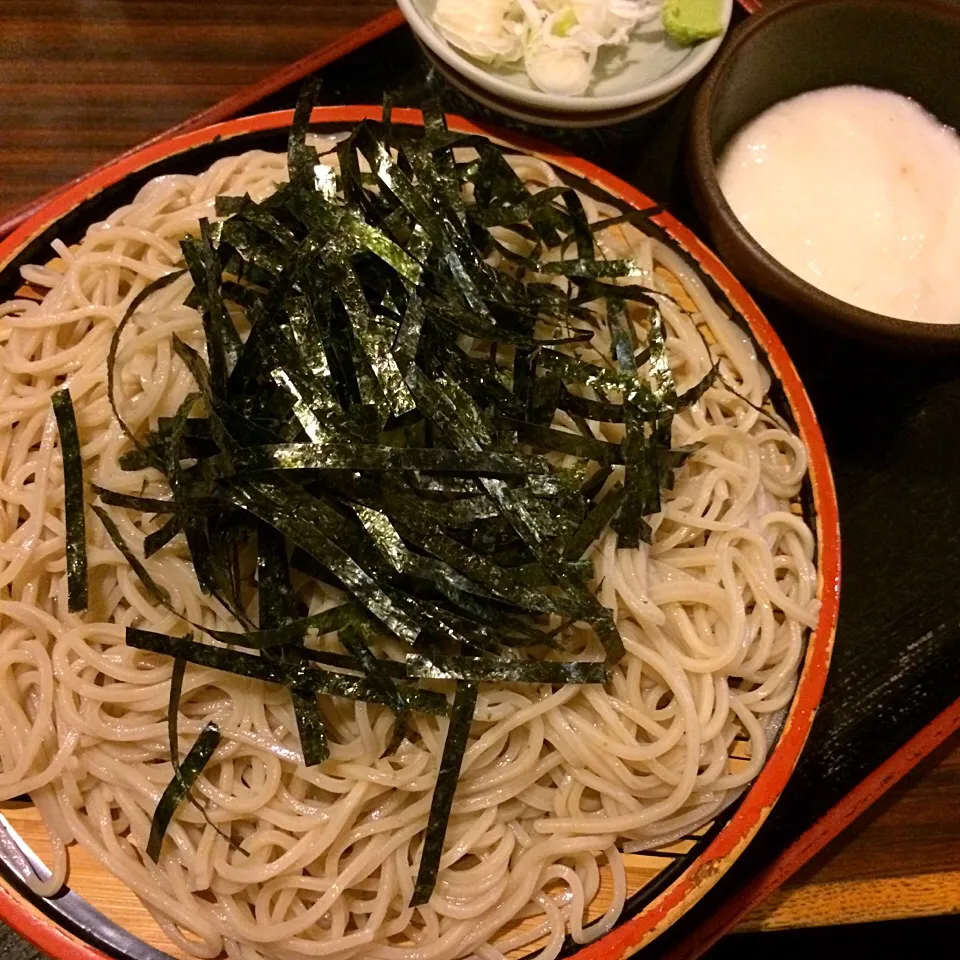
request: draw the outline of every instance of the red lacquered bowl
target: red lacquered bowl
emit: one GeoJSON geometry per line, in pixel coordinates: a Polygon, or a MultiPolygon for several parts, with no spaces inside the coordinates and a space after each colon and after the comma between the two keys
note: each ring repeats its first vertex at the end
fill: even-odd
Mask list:
{"type": "MultiPolygon", "coordinates": [[[[838,507],[824,442],[807,394],[779,338],[743,288],[712,252],[667,212],[650,213],[649,221],[717,287],[752,338],[779,389],[778,412],[790,422],[807,447],[810,467],[802,507],[817,539],[818,596],[822,604],[817,627],[808,637],[799,683],[781,732],[761,773],[739,801],[720,818],[690,837],[683,850],[662,858],[665,865],[657,875],[634,883],[620,922],[608,934],[577,952],[577,960],[620,960],[647,945],[688,910],[718,882],[758,832],[787,783],[806,740],[824,688],[838,613],[840,558],[838,507]]],[[[72,864],[69,891],[49,901],[32,894],[21,880],[31,842],[43,855],[40,825],[28,805],[0,805],[0,870],[6,882],[0,885],[0,918],[56,960],[103,960],[107,954],[145,960],[161,960],[171,948],[136,897],[80,850],[72,864]]],[[[129,200],[146,181],[162,174],[200,172],[220,157],[256,148],[284,151],[292,110],[236,119],[148,146],[94,173],[52,200],[0,244],[0,301],[13,296],[20,284],[18,266],[49,259],[49,241],[58,236],[68,244],[79,240],[89,225],[129,200]]],[[[625,210],[653,211],[655,204],[632,186],[584,160],[450,116],[452,130],[481,134],[513,151],[532,154],[552,164],[569,183],[625,210]]],[[[381,117],[379,106],[319,107],[311,118],[316,129],[344,130],[364,119],[381,117]]],[[[393,123],[422,126],[419,110],[394,109],[393,123]]]]}

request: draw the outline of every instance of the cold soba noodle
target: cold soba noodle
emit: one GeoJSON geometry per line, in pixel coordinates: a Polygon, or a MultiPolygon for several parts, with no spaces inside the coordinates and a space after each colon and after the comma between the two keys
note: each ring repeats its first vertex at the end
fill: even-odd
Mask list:
{"type": "MultiPolygon", "coordinates": [[[[67,612],[63,470],[50,395],[66,378],[75,404],[87,484],[158,498],[169,493],[153,473],[122,471],[117,458],[131,446],[109,409],[105,371],[110,338],[136,293],[183,262],[178,241],[211,216],[216,195],[266,197],[287,174],[284,156],[253,152],[219,161],[201,175],[159,177],[71,249],[56,242],[59,263],[22,270],[43,301],[17,299],[0,307],[0,747],[3,800],[29,793],[54,840],[53,875],[33,886],[52,895],[67,876],[67,847],[76,841],[137,894],[176,947],[197,957],[288,958],[315,956],[388,960],[494,959],[543,937],[541,959],[556,957],[566,933],[582,944],[612,928],[627,894],[622,855],[668,843],[718,814],[758,774],[795,687],[806,629],[814,625],[818,608],[812,531],[791,507],[808,467],[804,446],[774,415],[762,412],[770,380],[744,333],[726,317],[688,264],[671,249],[626,223],[597,234],[604,256],[633,258],[666,319],[668,357],[679,392],[702,380],[718,356],[721,377],[673,422],[673,446],[696,445],[652,522],[652,544],[621,551],[609,529],[592,548],[597,596],[614,614],[627,652],[605,686],[481,684],[434,894],[426,907],[408,908],[447,724],[446,718],[415,714],[417,736],[388,751],[395,721],[387,707],[329,697],[323,702],[332,756],[320,766],[304,767],[289,693],[280,687],[193,665],[186,669],[178,726],[184,744],[193,744],[207,720],[215,717],[224,740],[193,791],[212,824],[190,803],[180,805],[157,865],[143,854],[155,807],[171,775],[166,721],[172,661],[125,645],[126,626],[182,634],[182,621],[152,601],[99,522],[87,513],[90,608],[84,616],[67,612]],[[604,869],[612,873],[613,899],[598,923],[584,927],[604,869]],[[730,761],[736,736],[749,739],[749,761],[730,761]],[[229,846],[224,834],[242,838],[247,857],[229,846]]],[[[203,350],[199,314],[183,302],[192,284],[188,274],[153,295],[133,317],[118,352],[116,389],[120,412],[135,432],[174,414],[195,383],[170,346],[174,335],[203,350]]],[[[177,539],[145,563],[176,609],[198,624],[230,630],[234,623],[215,601],[201,593],[184,545],[177,539]]],[[[126,540],[136,546],[162,521],[117,508],[111,512],[126,540]]],[[[533,190],[560,181],[545,162],[514,156],[509,161],[533,190]]],[[[334,603],[340,591],[316,587],[307,599],[312,614],[334,603]]],[[[591,221],[620,212],[582,198],[591,221]]]]}

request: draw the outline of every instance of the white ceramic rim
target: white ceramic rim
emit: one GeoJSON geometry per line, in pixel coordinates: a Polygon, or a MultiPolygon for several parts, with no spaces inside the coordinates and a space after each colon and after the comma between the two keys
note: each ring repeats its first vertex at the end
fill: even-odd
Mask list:
{"type": "Polygon", "coordinates": [[[595,112],[623,108],[660,98],[677,90],[703,69],[717,52],[729,28],[734,0],[723,0],[724,29],[720,35],[700,44],[680,66],[659,79],[628,93],[603,96],[563,96],[521,88],[486,71],[461,54],[440,35],[421,13],[414,0],[398,0],[399,7],[414,33],[432,52],[452,69],[463,74],[475,83],[505,99],[556,112],[595,112]]]}
{"type": "Polygon", "coordinates": [[[472,84],[446,63],[434,55],[432,51],[424,47],[422,52],[448,82],[467,96],[498,113],[527,123],[571,129],[582,129],[595,128],[629,122],[658,108],[671,100],[679,91],[673,91],[661,99],[645,101],[617,111],[594,111],[563,114],[555,111],[539,112],[534,108],[512,101],[499,98],[490,91],[472,84]]]}

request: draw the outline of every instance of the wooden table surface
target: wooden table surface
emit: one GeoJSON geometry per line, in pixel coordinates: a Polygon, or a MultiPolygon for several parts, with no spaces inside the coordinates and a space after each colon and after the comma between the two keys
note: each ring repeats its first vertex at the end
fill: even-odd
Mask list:
{"type": "MultiPolygon", "coordinates": [[[[1,0],[0,5],[0,220],[4,214],[122,151],[204,109],[241,87],[324,45],[394,5],[388,0],[31,0],[1,0]]],[[[960,912],[960,741],[953,740],[892,791],[877,806],[743,923],[741,929],[764,930],[960,912]]],[[[11,956],[14,948],[0,945],[0,955],[11,956]]]]}

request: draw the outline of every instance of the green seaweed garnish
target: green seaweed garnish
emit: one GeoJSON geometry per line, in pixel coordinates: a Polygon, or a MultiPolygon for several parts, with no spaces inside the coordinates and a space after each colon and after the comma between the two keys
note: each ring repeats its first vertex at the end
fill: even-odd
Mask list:
{"type": "MultiPolygon", "coordinates": [[[[168,497],[98,489],[97,514],[153,601],[171,607],[142,560],[161,549],[188,549],[200,589],[231,613],[238,627],[224,631],[187,623],[191,636],[174,637],[128,628],[128,645],[189,663],[281,685],[290,693],[305,764],[323,763],[328,754],[321,707],[326,697],[363,700],[395,713],[394,750],[416,712],[451,716],[413,903],[430,899],[479,683],[600,684],[625,651],[615,623],[594,593],[589,548],[609,528],[626,547],[650,538],[649,523],[685,454],[670,445],[672,417],[702,396],[713,376],[679,394],[668,366],[660,294],[641,285],[644,274],[631,260],[604,260],[578,195],[566,185],[531,193],[498,148],[482,137],[450,134],[436,105],[427,105],[420,135],[384,120],[364,122],[336,146],[337,172],[306,139],[316,85],[304,89],[288,139],[290,181],[262,202],[243,196],[217,199],[217,218],[181,243],[185,268],[158,279],[133,299],[114,336],[108,357],[108,396],[114,411],[120,336],[150,295],[188,273],[193,285],[186,302],[200,311],[205,350],[173,337],[173,352],[197,386],[176,411],[139,436],[120,421],[132,447],[119,458],[123,470],[156,470],[170,488],[168,497]],[[126,542],[108,508],[138,513],[150,526],[141,551],[126,542]],[[340,605],[313,615],[303,603],[318,581],[346,594],[340,605]],[[453,701],[429,687],[438,679],[457,683],[453,701]],[[477,156],[463,162],[453,148],[472,147],[477,156]]],[[[172,816],[183,784],[153,823],[172,816]]]]}
{"type": "Polygon", "coordinates": [[[114,544],[129,564],[149,595],[156,601],[166,607],[169,603],[169,595],[152,577],[126,541],[112,517],[99,505],[94,504],[92,508],[100,519],[114,544]]]}
{"type": "Polygon", "coordinates": [[[210,722],[203,729],[174,776],[163,792],[153,817],[146,850],[147,854],[154,862],[158,863],[163,839],[174,815],[181,804],[188,796],[190,791],[218,747],[222,738],[216,723],[210,722]]]}
{"type": "Polygon", "coordinates": [[[512,661],[503,659],[468,657],[444,657],[415,654],[408,655],[406,663],[409,675],[420,678],[470,680],[476,681],[564,685],[569,684],[603,684],[607,677],[607,665],[602,662],[560,662],[540,660],[530,661],[512,661]]]}
{"type": "MultiPolygon", "coordinates": [[[[172,669],[167,719],[170,759],[174,774],[173,780],[181,779],[181,767],[179,757],[179,737],[178,728],[179,706],[185,674],[186,662],[180,659],[175,659],[172,669]]],[[[188,792],[186,796],[211,827],[235,848],[246,854],[244,850],[235,843],[215,825],[211,821],[206,811],[196,798],[188,792]]]]}
{"type": "MultiPolygon", "coordinates": [[[[296,633],[290,633],[290,641],[302,641],[304,634],[303,620],[297,617],[297,606],[292,585],[285,540],[280,532],[266,524],[261,524],[257,530],[258,559],[257,564],[257,578],[260,627],[260,648],[265,656],[286,660],[289,656],[284,644],[264,642],[270,631],[283,632],[299,622],[300,626],[296,633]]],[[[290,692],[305,765],[310,766],[322,763],[329,755],[324,724],[319,708],[316,694],[300,684],[294,684],[290,692]]],[[[320,618],[313,618],[313,626],[319,630],[328,623],[320,618]]],[[[331,616],[328,622],[337,622],[331,616]]]]}
{"type": "Polygon", "coordinates": [[[66,543],[66,557],[68,600],[68,611],[73,612],[83,611],[87,608],[88,586],[83,471],[80,444],[73,403],[68,386],[54,392],[52,400],[53,409],[58,427],[63,464],[66,543]]]}
{"type": "MultiPolygon", "coordinates": [[[[138,309],[155,293],[173,283],[188,271],[180,269],[162,276],[146,285],[132,300],[112,336],[107,359],[107,388],[108,400],[115,419],[125,434],[139,452],[144,453],[144,447],[120,415],[115,398],[115,372],[118,351],[122,334],[138,309]]],[[[146,459],[151,462],[149,455],[146,459]]]]}
{"type": "MultiPolygon", "coordinates": [[[[126,641],[129,646],[146,651],[168,655],[196,664],[250,678],[278,684],[313,695],[322,694],[375,703],[390,703],[390,698],[370,679],[312,667],[310,658],[305,656],[292,656],[283,660],[265,656],[257,656],[193,641],[187,638],[176,638],[128,627],[126,631],[126,641]]],[[[410,686],[403,693],[413,709],[439,715],[447,713],[447,700],[442,695],[410,686]]]]}
{"type": "Polygon", "coordinates": [[[477,683],[462,680],[457,686],[433,796],[413,895],[410,902],[411,907],[421,906],[429,901],[436,883],[445,835],[471,723],[475,710],[478,693],[477,683]]]}
{"type": "Polygon", "coordinates": [[[168,738],[171,764],[174,770],[174,777],[179,776],[179,741],[178,726],[179,708],[186,666],[186,662],[181,659],[175,659],[172,668],[167,720],[168,728],[168,738]]]}

